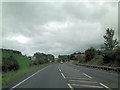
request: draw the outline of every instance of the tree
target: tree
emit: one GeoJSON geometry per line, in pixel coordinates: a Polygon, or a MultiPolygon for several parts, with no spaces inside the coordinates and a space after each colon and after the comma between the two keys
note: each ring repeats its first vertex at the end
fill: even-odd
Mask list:
{"type": "Polygon", "coordinates": [[[85,61],[87,62],[93,59],[96,55],[96,49],[93,47],[90,48],[85,51],[85,61]]]}
{"type": "Polygon", "coordinates": [[[79,54],[81,54],[81,52],[76,53],[79,54]]]}
{"type": "Polygon", "coordinates": [[[114,40],[113,38],[114,34],[114,30],[107,28],[106,31],[105,35],[103,36],[105,39],[105,43],[104,41],[105,47],[105,49],[108,50],[112,50],[116,47],[118,43],[117,39],[114,40]]]}

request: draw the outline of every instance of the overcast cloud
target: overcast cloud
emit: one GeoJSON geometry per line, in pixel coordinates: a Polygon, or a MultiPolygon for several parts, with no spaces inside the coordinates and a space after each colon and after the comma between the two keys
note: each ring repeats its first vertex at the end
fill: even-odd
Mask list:
{"type": "Polygon", "coordinates": [[[92,46],[93,46],[97,49],[99,49],[101,44],[105,43],[104,42],[103,36],[107,27],[112,28],[115,30],[115,36],[117,39],[118,27],[118,3],[116,2],[102,2],[104,3],[98,2],[47,2],[19,2],[14,3],[16,2],[5,3],[5,1],[2,5],[2,19],[3,23],[2,28],[2,47],[4,48],[15,49],[20,51],[24,54],[31,55],[36,52],[39,51],[44,53],[48,53],[56,55],[56,56],[60,54],[70,54],[74,52],[80,51],[82,52],[88,48],[92,46]]]}

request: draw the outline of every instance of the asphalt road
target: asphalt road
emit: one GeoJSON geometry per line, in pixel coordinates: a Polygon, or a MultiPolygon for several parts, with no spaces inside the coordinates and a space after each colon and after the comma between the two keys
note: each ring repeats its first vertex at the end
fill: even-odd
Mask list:
{"type": "Polygon", "coordinates": [[[69,61],[68,63],[60,64],[56,64],[48,66],[45,68],[41,70],[40,70],[33,74],[29,76],[22,80],[10,87],[8,87],[12,89],[11,90],[14,88],[68,88],[72,90],[76,88],[102,88],[106,90],[112,90],[114,88],[118,88],[118,74],[105,72],[103,71],[87,68],[74,65],[72,65],[69,61]]]}

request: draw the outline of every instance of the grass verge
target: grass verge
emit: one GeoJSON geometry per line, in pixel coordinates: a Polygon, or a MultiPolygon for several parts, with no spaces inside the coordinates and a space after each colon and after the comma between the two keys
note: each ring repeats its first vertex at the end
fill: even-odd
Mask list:
{"type": "Polygon", "coordinates": [[[77,60],[71,63],[75,65],[79,63],[79,61],[77,60]]]}
{"type": "Polygon", "coordinates": [[[8,84],[12,82],[25,76],[33,72],[43,68],[49,65],[53,64],[57,64],[57,62],[53,62],[51,63],[41,64],[41,65],[30,67],[18,70],[18,71],[9,72],[5,73],[3,73],[2,82],[2,84],[3,86],[8,84]]]}

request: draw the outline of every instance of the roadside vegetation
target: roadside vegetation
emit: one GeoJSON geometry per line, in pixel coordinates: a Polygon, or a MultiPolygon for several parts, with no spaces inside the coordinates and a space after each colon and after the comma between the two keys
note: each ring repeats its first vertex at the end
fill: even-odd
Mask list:
{"type": "Polygon", "coordinates": [[[21,78],[31,73],[47,66],[53,64],[55,64],[54,60],[55,60],[54,56],[50,54],[38,53],[40,52],[38,52],[33,55],[37,58],[34,60],[29,60],[29,58],[25,55],[21,55],[23,54],[19,51],[7,49],[1,49],[2,51],[2,58],[1,56],[2,60],[2,85],[6,85],[13,81],[21,78]]]}
{"type": "Polygon", "coordinates": [[[70,56],[68,55],[59,55],[58,58],[58,62],[62,61],[65,62],[70,60],[70,56]]]}
{"type": "Polygon", "coordinates": [[[116,67],[120,67],[120,45],[119,47],[117,39],[114,39],[114,30],[108,28],[106,31],[105,35],[103,36],[104,40],[104,44],[100,46],[102,48],[98,50],[96,48],[92,47],[91,47],[84,51],[86,52],[83,53],[79,53],[81,52],[71,54],[70,57],[71,60],[74,60],[73,64],[83,64],[96,65],[107,66],[116,67]]]}

